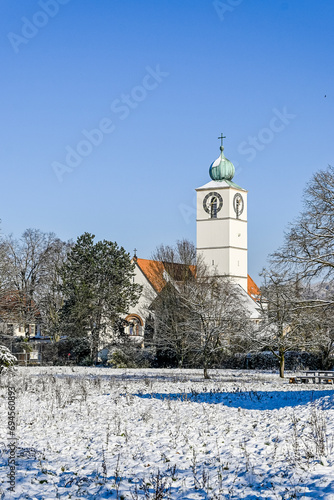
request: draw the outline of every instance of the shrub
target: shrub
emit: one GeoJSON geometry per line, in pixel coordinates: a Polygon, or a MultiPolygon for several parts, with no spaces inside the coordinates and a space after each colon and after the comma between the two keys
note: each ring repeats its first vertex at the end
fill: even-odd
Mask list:
{"type": "Polygon", "coordinates": [[[0,374],[7,368],[12,366],[17,362],[17,358],[13,355],[11,354],[10,350],[6,347],[1,345],[0,348],[0,374]]]}
{"type": "Polygon", "coordinates": [[[110,366],[117,368],[133,368],[134,366],[133,360],[126,354],[121,350],[119,349],[114,349],[113,351],[109,353],[108,358],[108,362],[106,363],[110,366]]]}
{"type": "Polygon", "coordinates": [[[79,362],[80,367],[81,366],[93,366],[95,364],[91,357],[90,356],[88,356],[84,358],[79,362]]]}
{"type": "Polygon", "coordinates": [[[90,344],[88,339],[83,337],[74,338],[70,337],[57,343],[58,349],[58,361],[61,362],[73,361],[79,364],[83,364],[87,365],[88,359],[90,356],[90,344]]]}
{"type": "MultiPolygon", "coordinates": [[[[268,351],[245,354],[237,354],[233,356],[228,356],[223,359],[223,361],[219,367],[227,369],[246,369],[269,370],[274,370],[278,369],[279,365],[278,359],[276,358],[274,354],[268,351]]],[[[304,370],[308,369],[313,370],[321,369],[321,357],[313,353],[294,351],[287,351],[285,355],[285,370],[304,370]]]]}

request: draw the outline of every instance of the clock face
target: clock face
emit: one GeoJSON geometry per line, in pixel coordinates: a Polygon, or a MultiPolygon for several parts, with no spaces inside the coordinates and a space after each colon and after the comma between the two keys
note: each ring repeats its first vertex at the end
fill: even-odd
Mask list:
{"type": "Polygon", "coordinates": [[[241,215],[244,209],[244,201],[242,196],[240,193],[236,193],[233,200],[233,207],[236,214],[237,218],[241,215]]]}
{"type": "Polygon", "coordinates": [[[209,192],[205,197],[203,201],[203,207],[206,212],[211,215],[212,218],[215,218],[217,213],[220,211],[223,205],[223,200],[220,194],[216,192],[209,192]]]}

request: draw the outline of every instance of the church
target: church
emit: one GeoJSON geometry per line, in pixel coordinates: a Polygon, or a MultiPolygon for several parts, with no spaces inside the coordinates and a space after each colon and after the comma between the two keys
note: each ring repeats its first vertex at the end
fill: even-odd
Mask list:
{"type": "MultiPolygon", "coordinates": [[[[257,302],[261,292],[248,274],[247,267],[248,258],[247,233],[247,190],[234,183],[235,166],[224,156],[223,135],[221,135],[220,155],[211,165],[209,169],[210,181],[197,189],[197,216],[196,220],[197,230],[196,252],[197,260],[201,259],[212,274],[216,276],[227,277],[237,286],[244,306],[250,319],[256,322],[260,321],[260,309],[257,302]]],[[[125,318],[128,322],[127,333],[140,345],[144,346],[145,329],[147,328],[148,322],[152,320],[150,306],[154,299],[171,279],[168,273],[168,267],[164,263],[140,258],[135,255],[132,260],[135,265],[135,274],[134,281],[143,286],[143,292],[138,303],[125,318]]]]}

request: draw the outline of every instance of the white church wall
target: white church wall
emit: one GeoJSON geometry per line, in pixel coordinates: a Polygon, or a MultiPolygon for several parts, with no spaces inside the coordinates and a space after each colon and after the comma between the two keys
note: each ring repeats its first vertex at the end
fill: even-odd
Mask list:
{"type": "Polygon", "coordinates": [[[197,248],[201,249],[203,248],[207,248],[228,247],[230,239],[230,229],[226,219],[224,226],[218,222],[223,220],[220,218],[216,219],[198,220],[197,225],[197,248]]]}
{"type": "Polygon", "coordinates": [[[129,310],[129,314],[136,314],[140,316],[144,322],[149,314],[149,307],[156,296],[157,295],[153,288],[137,264],[135,270],[134,283],[141,285],[144,288],[139,299],[138,303],[129,310]]]}

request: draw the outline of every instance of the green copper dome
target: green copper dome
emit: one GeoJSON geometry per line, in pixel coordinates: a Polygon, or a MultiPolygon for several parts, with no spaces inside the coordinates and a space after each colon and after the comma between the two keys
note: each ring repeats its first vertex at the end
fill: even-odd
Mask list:
{"type": "Polygon", "coordinates": [[[233,164],[226,158],[223,152],[224,148],[223,146],[220,146],[221,153],[219,157],[211,165],[209,171],[210,176],[212,180],[216,181],[220,181],[224,180],[231,181],[235,173],[235,168],[233,164]]]}

